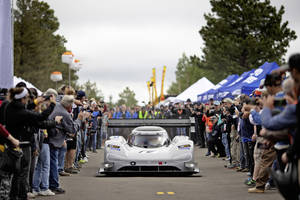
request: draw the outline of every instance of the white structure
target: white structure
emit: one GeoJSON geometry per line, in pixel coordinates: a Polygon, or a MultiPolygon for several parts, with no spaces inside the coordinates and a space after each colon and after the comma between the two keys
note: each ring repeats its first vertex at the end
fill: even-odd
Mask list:
{"type": "Polygon", "coordinates": [[[187,101],[185,100],[189,99],[193,102],[197,101],[197,95],[200,94],[201,94],[215,87],[215,85],[205,77],[203,77],[189,87],[175,98],[183,101],[187,101]]]}
{"type": "Polygon", "coordinates": [[[36,87],[30,83],[19,77],[14,76],[14,86],[20,82],[24,82],[26,84],[27,88],[35,88],[37,91],[39,96],[40,95],[42,94],[42,91],[41,91],[36,87]]]}

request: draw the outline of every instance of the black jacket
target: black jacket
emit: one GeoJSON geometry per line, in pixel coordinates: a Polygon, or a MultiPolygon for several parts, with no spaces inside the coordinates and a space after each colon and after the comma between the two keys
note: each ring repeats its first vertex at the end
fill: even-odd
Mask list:
{"type": "Polygon", "coordinates": [[[189,117],[187,114],[186,110],[184,109],[183,108],[181,114],[179,110],[181,109],[176,109],[173,117],[175,118],[173,119],[188,119],[189,117]]]}
{"type": "MultiPolygon", "coordinates": [[[[18,101],[17,101],[12,100],[5,108],[5,106],[1,106],[0,111],[1,115],[0,122],[6,125],[6,128],[10,133],[13,136],[17,139],[21,141],[28,141],[31,137],[32,133],[30,127],[49,126],[53,125],[53,122],[48,122],[42,123],[46,120],[53,110],[55,106],[55,104],[51,103],[48,109],[46,109],[43,113],[39,113],[32,111],[29,110],[25,108],[25,105],[18,101]],[[5,114],[6,118],[4,119],[3,115],[4,116],[5,114]]],[[[42,127],[40,128],[44,128],[46,127],[42,127]]]]}
{"type": "Polygon", "coordinates": [[[300,118],[300,98],[298,98],[298,103],[296,108],[297,120],[298,120],[296,133],[294,137],[294,141],[292,145],[288,148],[287,153],[287,157],[288,155],[289,160],[298,159],[300,159],[300,122],[299,124],[300,118]]]}

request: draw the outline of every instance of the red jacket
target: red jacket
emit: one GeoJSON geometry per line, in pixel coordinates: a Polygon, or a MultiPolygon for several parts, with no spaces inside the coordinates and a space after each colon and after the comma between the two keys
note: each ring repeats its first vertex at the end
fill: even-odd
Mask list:
{"type": "Polygon", "coordinates": [[[1,123],[0,126],[0,135],[6,138],[10,135],[8,131],[6,129],[1,123]]]}

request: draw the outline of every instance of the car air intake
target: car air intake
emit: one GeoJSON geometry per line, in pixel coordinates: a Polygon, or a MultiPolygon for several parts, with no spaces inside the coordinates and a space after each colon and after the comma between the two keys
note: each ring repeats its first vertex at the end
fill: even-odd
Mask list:
{"type": "Polygon", "coordinates": [[[123,172],[169,172],[180,171],[180,169],[176,167],[172,166],[127,166],[119,169],[118,171],[123,172]]]}

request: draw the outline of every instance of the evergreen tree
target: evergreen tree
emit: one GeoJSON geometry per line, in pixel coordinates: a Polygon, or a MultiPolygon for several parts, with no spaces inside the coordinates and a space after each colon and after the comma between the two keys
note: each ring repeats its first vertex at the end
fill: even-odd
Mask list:
{"type": "Polygon", "coordinates": [[[295,31],[288,28],[288,22],[282,22],[282,17],[284,13],[284,8],[283,6],[277,11],[275,7],[270,4],[270,0],[210,0],[212,8],[211,13],[203,15],[208,23],[199,30],[205,45],[203,49],[204,56],[202,61],[199,59],[192,59],[193,62],[212,74],[212,78],[207,77],[213,81],[217,82],[223,79],[230,74],[236,73],[240,74],[253,68],[257,68],[265,62],[276,62],[280,64],[284,61],[283,57],[287,51],[289,46],[289,42],[297,38],[295,31]]]}
{"type": "Polygon", "coordinates": [[[84,84],[79,87],[79,89],[85,91],[87,98],[91,99],[92,98],[93,98],[97,100],[104,99],[104,97],[102,91],[99,89],[98,88],[96,82],[91,82],[89,79],[88,81],[84,83],[84,84]]]}
{"type": "MultiPolygon", "coordinates": [[[[50,9],[49,5],[43,1],[33,0],[16,0],[17,8],[14,12],[15,19],[14,24],[14,74],[30,82],[41,90],[45,90],[50,87],[55,88],[55,83],[50,80],[50,74],[54,71],[60,71],[63,75],[63,83],[68,83],[68,74],[69,72],[68,65],[61,63],[61,56],[66,50],[64,43],[66,43],[66,39],[62,36],[54,33],[59,29],[59,23],[54,14],[54,10],[50,9]]],[[[78,78],[73,70],[71,70],[71,80],[73,81],[72,85],[74,86],[78,78]]]]}
{"type": "Polygon", "coordinates": [[[176,73],[176,82],[173,82],[169,88],[167,92],[168,94],[173,95],[177,95],[184,91],[186,89],[191,85],[203,77],[207,77],[208,76],[208,72],[202,69],[197,65],[201,63],[191,62],[194,61],[190,58],[185,55],[187,54],[183,54],[181,58],[179,60],[177,65],[175,75],[176,73]]]}
{"type": "Polygon", "coordinates": [[[138,101],[135,99],[135,95],[134,91],[130,90],[129,87],[126,87],[119,95],[120,98],[117,103],[118,106],[125,104],[127,107],[131,107],[136,106],[138,101]]]}

